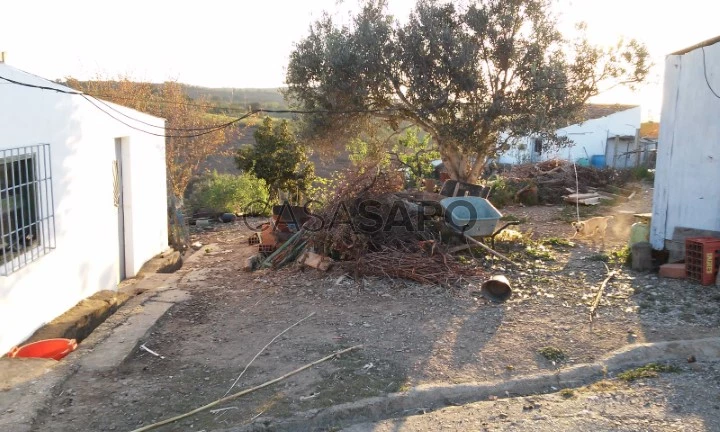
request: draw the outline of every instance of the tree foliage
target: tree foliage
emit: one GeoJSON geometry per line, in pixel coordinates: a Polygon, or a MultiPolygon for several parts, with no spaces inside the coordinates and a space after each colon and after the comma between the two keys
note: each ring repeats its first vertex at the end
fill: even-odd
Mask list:
{"type": "Polygon", "coordinates": [[[438,146],[450,174],[455,178],[472,181],[480,174],[486,159],[507,147],[517,137],[532,134],[554,137],[554,131],[579,119],[587,99],[610,86],[642,82],[649,69],[646,47],[635,41],[621,42],[609,49],[592,46],[582,35],[574,41],[561,36],[550,10],[550,0],[476,0],[463,7],[447,1],[419,0],[406,23],[400,24],[387,14],[384,0],[368,0],[349,26],[338,26],[326,15],[312,26],[308,35],[295,46],[287,70],[288,98],[307,110],[326,111],[305,116],[305,132],[319,143],[325,144],[357,136],[372,118],[380,118],[396,130],[402,122],[410,122],[428,132],[438,146]]]}
{"type": "MultiPolygon", "coordinates": [[[[215,154],[223,147],[234,132],[234,128],[230,127],[218,130],[193,138],[181,138],[176,136],[195,135],[216,124],[201,108],[190,104],[181,84],[176,82],[166,82],[161,85],[133,81],[127,77],[114,80],[79,81],[73,78],[68,78],[66,84],[71,87],[102,99],[162,118],[166,119],[166,130],[156,129],[123,117],[120,118],[138,128],[149,132],[166,134],[166,162],[168,186],[170,193],[182,198],[191,179],[200,173],[200,166],[210,155],[215,154]]],[[[193,99],[193,104],[202,105],[207,101],[193,99]]],[[[115,115],[110,109],[99,105],[104,109],[115,115]]]]}
{"type": "MultiPolygon", "coordinates": [[[[213,171],[194,184],[189,200],[190,206],[195,210],[205,209],[220,212],[226,212],[237,213],[245,211],[249,206],[255,203],[266,203],[269,199],[267,187],[264,181],[249,173],[243,173],[239,175],[223,174],[213,171]]],[[[265,207],[258,204],[257,208],[265,207]]]]}
{"type": "Polygon", "coordinates": [[[431,162],[440,159],[440,154],[430,135],[424,133],[416,127],[407,127],[400,130],[405,134],[391,133],[385,139],[378,139],[377,132],[363,139],[357,138],[352,139],[346,146],[350,161],[359,169],[370,165],[374,166],[391,167],[405,171],[408,187],[420,187],[424,178],[432,177],[434,168],[431,162]]]}
{"type": "Polygon", "coordinates": [[[276,196],[281,191],[285,191],[294,196],[298,194],[306,194],[314,178],[314,167],[308,159],[308,149],[297,140],[288,121],[283,120],[276,124],[270,117],[265,117],[262,123],[254,133],[255,145],[247,145],[239,149],[236,159],[238,169],[251,173],[265,181],[272,195],[276,196]]]}
{"type": "Polygon", "coordinates": [[[432,175],[434,168],[431,162],[440,158],[441,156],[436,146],[432,143],[431,136],[427,134],[422,134],[416,129],[408,129],[403,137],[401,137],[390,153],[407,172],[409,182],[411,186],[420,187],[424,178],[428,178],[432,175]]]}

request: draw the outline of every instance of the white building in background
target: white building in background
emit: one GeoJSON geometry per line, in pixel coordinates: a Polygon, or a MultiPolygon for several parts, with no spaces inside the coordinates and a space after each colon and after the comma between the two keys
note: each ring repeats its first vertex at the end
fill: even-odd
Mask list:
{"type": "Polygon", "coordinates": [[[636,166],[638,157],[642,158],[644,153],[637,150],[644,147],[635,139],[641,124],[641,110],[639,106],[590,104],[586,107],[585,114],[586,121],[557,130],[557,136],[569,138],[574,144],[560,149],[550,149],[541,137],[527,137],[522,139],[510,150],[499,157],[499,162],[508,164],[531,163],[554,159],[573,160],[586,159],[589,163],[592,159],[599,164],[621,168],[636,166]]]}
{"type": "Polygon", "coordinates": [[[29,336],[38,328],[97,291],[115,289],[120,280],[134,276],[146,261],[167,248],[167,210],[164,120],[110,103],[100,110],[81,96],[57,92],[74,90],[11,67],[0,61],[0,356],[29,336]],[[121,113],[155,126],[143,126],[162,136],[153,136],[126,126],[109,116],[107,111],[131,124],[121,113]],[[20,84],[47,88],[41,89],[20,84]]]}
{"type": "Polygon", "coordinates": [[[672,239],[675,229],[679,227],[710,231],[720,231],[720,36],[666,56],[663,98],[657,158],[650,241],[655,249],[664,249],[672,239]]]}

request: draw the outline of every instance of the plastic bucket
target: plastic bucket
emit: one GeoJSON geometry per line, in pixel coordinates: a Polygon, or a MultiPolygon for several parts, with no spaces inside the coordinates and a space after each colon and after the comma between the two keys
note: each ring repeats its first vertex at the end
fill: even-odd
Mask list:
{"type": "Polygon", "coordinates": [[[602,168],[606,166],[606,162],[605,155],[592,155],[590,159],[590,163],[593,167],[598,168],[602,168]]]}
{"type": "Polygon", "coordinates": [[[12,358],[45,358],[49,359],[60,360],[66,356],[77,348],[77,343],[75,339],[67,339],[57,338],[38,341],[15,348],[7,355],[12,358]]]}
{"type": "Polygon", "coordinates": [[[510,284],[507,278],[501,275],[495,275],[481,285],[481,294],[485,297],[493,301],[500,302],[504,301],[511,297],[512,293],[510,284]]]}

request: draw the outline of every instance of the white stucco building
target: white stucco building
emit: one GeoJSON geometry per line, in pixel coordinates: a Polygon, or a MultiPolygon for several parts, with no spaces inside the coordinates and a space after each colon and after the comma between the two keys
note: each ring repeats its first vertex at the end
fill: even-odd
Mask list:
{"type": "Polygon", "coordinates": [[[134,275],[146,261],[167,248],[167,213],[164,120],[110,103],[102,108],[118,117],[122,114],[158,127],[143,126],[162,136],[152,136],[122,124],[80,96],[57,92],[51,89],[74,92],[68,88],[0,63],[0,356],[32,334],[36,329],[64,312],[82,299],[100,290],[115,289],[120,280],[134,275]],[[51,88],[43,89],[24,86],[19,83],[51,88]]]}
{"type": "Polygon", "coordinates": [[[661,115],[650,240],[655,249],[663,249],[672,238],[676,227],[720,232],[720,37],[718,37],[666,56],[662,111],[661,115]]]}
{"type": "Polygon", "coordinates": [[[499,157],[499,163],[515,164],[536,162],[553,159],[574,160],[585,159],[590,160],[594,156],[604,156],[606,165],[622,168],[635,166],[636,158],[639,153],[631,153],[637,150],[636,141],[636,135],[641,125],[641,110],[639,106],[590,104],[586,107],[585,114],[586,121],[560,129],[556,132],[558,136],[569,138],[574,144],[560,149],[549,149],[540,137],[525,137],[515,144],[513,148],[499,157]]]}

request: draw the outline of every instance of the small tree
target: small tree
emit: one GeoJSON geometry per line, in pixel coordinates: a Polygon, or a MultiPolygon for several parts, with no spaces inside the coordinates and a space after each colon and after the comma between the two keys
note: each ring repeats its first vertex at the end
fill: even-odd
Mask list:
{"type": "Polygon", "coordinates": [[[385,0],[366,0],[362,9],[350,26],[338,26],[326,15],[313,25],[308,36],[296,45],[287,69],[287,99],[297,101],[303,109],[317,112],[305,117],[305,133],[319,144],[327,145],[358,136],[369,119],[380,119],[396,130],[401,122],[410,122],[430,134],[438,147],[449,173],[453,178],[473,182],[481,173],[487,158],[505,150],[518,137],[534,134],[555,138],[555,131],[581,118],[584,105],[589,98],[614,85],[640,83],[648,73],[648,51],[635,40],[607,49],[595,48],[583,38],[569,40],[562,36],[550,11],[550,0],[470,0],[465,7],[447,1],[419,0],[407,23],[401,25],[386,13],[385,0]]]}
{"type": "MultiPolygon", "coordinates": [[[[268,202],[268,191],[264,180],[260,179],[249,173],[243,173],[239,175],[225,174],[218,174],[217,171],[213,171],[194,184],[189,200],[189,203],[193,210],[205,209],[220,212],[238,213],[246,210],[250,205],[268,202]]],[[[259,204],[256,208],[263,208],[259,204]]]]}
{"type": "Polygon", "coordinates": [[[251,173],[265,181],[272,197],[277,198],[279,191],[288,191],[291,195],[300,194],[306,194],[314,178],[314,165],[308,160],[306,147],[298,142],[287,120],[282,120],[278,125],[269,117],[265,117],[262,123],[254,133],[255,145],[247,145],[239,149],[236,158],[237,165],[240,170],[251,173]]]}

